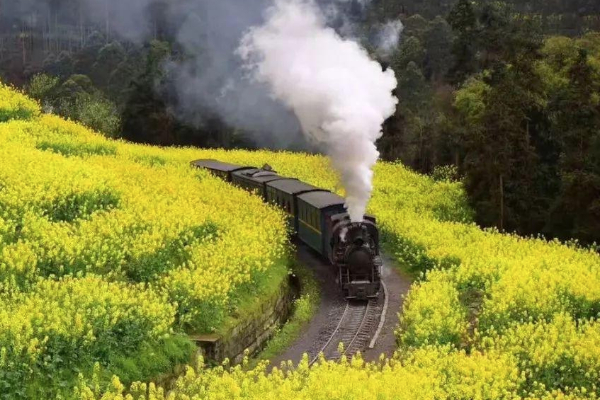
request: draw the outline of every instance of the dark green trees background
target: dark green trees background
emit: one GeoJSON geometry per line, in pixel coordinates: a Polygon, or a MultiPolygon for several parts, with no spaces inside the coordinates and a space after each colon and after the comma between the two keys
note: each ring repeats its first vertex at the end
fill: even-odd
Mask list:
{"type": "MultiPolygon", "coordinates": [[[[395,114],[386,122],[378,146],[385,160],[399,160],[409,167],[438,179],[462,179],[481,225],[527,235],[543,235],[548,238],[575,239],[587,245],[600,241],[600,32],[600,3],[596,0],[501,0],[373,0],[365,6],[357,0],[345,2],[354,33],[382,64],[395,70],[398,82],[396,90],[399,100],[395,114]],[[384,57],[377,52],[372,33],[383,23],[400,19],[405,27],[396,51],[384,57]]],[[[43,27],[30,25],[27,18],[15,19],[11,4],[0,0],[0,78],[22,87],[39,100],[47,110],[72,118],[108,135],[134,141],[164,145],[191,145],[232,148],[261,146],[252,134],[230,125],[217,114],[199,108],[197,114],[200,124],[190,124],[172,112],[178,101],[173,80],[166,65],[189,57],[178,45],[170,26],[163,21],[162,0],[156,0],[149,14],[153,24],[151,37],[139,44],[128,41],[111,31],[109,22],[93,24],[85,19],[76,0],[52,0],[55,7],[69,3],[60,22],[50,7],[43,27]]]]}

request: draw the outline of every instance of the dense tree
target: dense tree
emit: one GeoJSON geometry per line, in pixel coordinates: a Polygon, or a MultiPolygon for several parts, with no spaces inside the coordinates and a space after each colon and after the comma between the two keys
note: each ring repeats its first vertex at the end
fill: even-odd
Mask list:
{"type": "MultiPolygon", "coordinates": [[[[465,119],[476,117],[468,126],[463,137],[463,143],[466,153],[464,168],[467,190],[478,214],[479,221],[486,225],[495,225],[500,229],[517,230],[528,234],[532,229],[531,220],[539,221],[539,215],[544,213],[544,204],[533,191],[538,159],[531,137],[537,135],[536,125],[532,123],[532,116],[538,114],[544,106],[544,88],[535,67],[542,42],[534,35],[525,37],[515,33],[502,40],[515,46],[498,47],[490,64],[494,67],[483,75],[483,83],[475,81],[475,88],[468,91],[484,96],[479,101],[463,103],[475,108],[475,112],[468,109],[463,113],[465,119]]],[[[491,29],[496,35],[498,26],[494,23],[491,29]]]]}

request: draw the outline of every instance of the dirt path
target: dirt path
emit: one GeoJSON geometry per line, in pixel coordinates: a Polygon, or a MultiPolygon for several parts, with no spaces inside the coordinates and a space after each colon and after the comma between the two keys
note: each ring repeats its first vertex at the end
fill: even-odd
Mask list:
{"type": "MultiPolygon", "coordinates": [[[[290,360],[296,363],[301,360],[304,353],[314,354],[319,350],[322,344],[336,328],[345,306],[345,300],[341,295],[335,281],[336,276],[332,266],[326,262],[316,253],[304,245],[297,244],[297,254],[298,260],[312,270],[321,288],[321,300],[319,308],[312,320],[305,328],[297,340],[281,355],[270,361],[272,366],[279,366],[281,362],[290,360]]],[[[408,292],[411,282],[410,278],[400,273],[398,269],[394,267],[393,260],[384,256],[384,263],[382,276],[387,286],[388,298],[388,306],[383,327],[377,342],[374,348],[363,351],[364,358],[368,360],[376,360],[382,352],[390,356],[396,348],[394,330],[398,323],[398,314],[403,300],[402,296],[408,292]]]]}

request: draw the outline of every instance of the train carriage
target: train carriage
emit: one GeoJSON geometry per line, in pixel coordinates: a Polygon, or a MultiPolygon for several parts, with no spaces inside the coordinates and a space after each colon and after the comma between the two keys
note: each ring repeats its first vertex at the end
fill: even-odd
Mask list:
{"type": "Polygon", "coordinates": [[[298,196],[305,193],[312,192],[326,192],[325,190],[295,179],[288,178],[269,182],[266,185],[267,201],[272,204],[275,204],[286,212],[288,216],[288,223],[293,234],[298,234],[299,224],[297,216],[298,202],[298,196]]]}
{"type": "Polygon", "coordinates": [[[226,163],[211,159],[201,159],[190,162],[190,164],[195,167],[209,170],[213,174],[227,181],[228,182],[232,182],[232,173],[238,171],[253,169],[254,167],[243,166],[227,163],[226,163]]]}
{"type": "Polygon", "coordinates": [[[332,234],[331,229],[331,216],[346,212],[344,199],[336,194],[326,191],[319,192],[310,192],[298,196],[298,237],[326,258],[331,259],[331,246],[327,239],[332,234]]]}
{"type": "Polygon", "coordinates": [[[288,178],[277,175],[275,171],[262,169],[252,168],[254,169],[245,169],[232,172],[232,183],[251,192],[256,192],[265,200],[267,200],[266,184],[273,181],[288,179],[288,178]]]}

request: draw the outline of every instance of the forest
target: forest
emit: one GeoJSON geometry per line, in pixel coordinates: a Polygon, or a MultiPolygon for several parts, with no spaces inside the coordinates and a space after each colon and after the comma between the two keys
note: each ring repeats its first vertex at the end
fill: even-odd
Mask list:
{"type": "MultiPolygon", "coordinates": [[[[340,3],[345,19],[330,22],[342,35],[345,22],[353,24],[352,33],[384,68],[392,68],[399,82],[395,92],[400,100],[393,116],[387,120],[378,148],[384,161],[397,161],[437,179],[463,181],[479,225],[504,231],[577,241],[589,246],[600,240],[600,37],[600,4],[592,0],[566,1],[375,0],[363,3],[355,0],[340,3]],[[392,54],[380,55],[374,46],[374,28],[380,24],[398,20],[404,25],[399,41],[392,54]]],[[[140,143],[164,145],[189,145],[218,148],[276,148],[313,150],[290,133],[292,139],[281,142],[260,133],[261,127],[239,126],[208,101],[190,104],[178,88],[177,78],[168,66],[181,64],[196,56],[194,74],[210,76],[212,66],[216,65],[209,50],[194,55],[182,41],[176,18],[165,18],[167,3],[163,0],[151,1],[147,10],[149,25],[142,38],[122,34],[120,14],[107,0],[91,17],[82,0],[21,1],[15,2],[0,0],[0,79],[20,87],[42,103],[44,110],[73,119],[110,136],[140,143]]],[[[226,82],[202,86],[206,97],[218,97],[226,82]]],[[[197,39],[199,48],[209,48],[209,34],[197,39]]]]}

